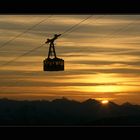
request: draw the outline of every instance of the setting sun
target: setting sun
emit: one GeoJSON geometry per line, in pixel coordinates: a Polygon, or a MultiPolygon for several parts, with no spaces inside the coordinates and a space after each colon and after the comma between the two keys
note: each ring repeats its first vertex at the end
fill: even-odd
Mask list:
{"type": "Polygon", "coordinates": [[[0,36],[0,79],[2,79],[0,83],[0,99],[4,98],[20,100],[50,100],[64,97],[80,101],[91,98],[96,99],[103,105],[113,102],[118,104],[122,104],[126,102],[130,102],[136,104],[140,104],[140,63],[139,64],[140,56],[140,48],[138,47],[140,43],[140,30],[139,21],[140,15],[96,15],[92,16],[88,15],[54,15],[47,14],[45,15],[13,15],[0,15],[0,36]],[[64,60],[65,60],[65,70],[63,71],[46,72],[42,69],[44,65],[43,60],[48,57],[49,49],[49,44],[45,43],[47,38],[53,38],[55,34],[60,34],[68,30],[66,37],[61,35],[55,43],[56,55],[64,60]],[[127,30],[119,30],[125,27],[127,27],[131,25],[127,30]],[[136,20],[137,24],[130,24],[136,20]],[[45,44],[43,46],[37,49],[41,44],[45,44]],[[8,41],[13,38],[15,40],[8,41]],[[73,32],[71,34],[71,27],[73,32]],[[78,28],[72,28],[77,26],[78,28]]]}
{"type": "Polygon", "coordinates": [[[102,100],[101,103],[104,104],[108,104],[110,102],[107,100],[102,100]]]}

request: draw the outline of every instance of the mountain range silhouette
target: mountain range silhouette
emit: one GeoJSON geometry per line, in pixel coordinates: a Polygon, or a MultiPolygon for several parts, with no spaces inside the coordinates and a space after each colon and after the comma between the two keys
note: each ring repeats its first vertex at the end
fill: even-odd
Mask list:
{"type": "Polygon", "coordinates": [[[7,125],[28,125],[26,126],[35,125],[54,126],[58,125],[62,126],[64,125],[93,126],[112,126],[125,125],[130,126],[134,125],[135,126],[139,126],[140,124],[140,105],[133,105],[129,103],[125,103],[121,105],[119,105],[113,102],[109,102],[108,104],[104,105],[102,104],[98,101],[94,99],[89,99],[85,101],[81,102],[76,101],[74,100],[70,100],[66,98],[60,98],[62,99],[57,99],[50,101],[45,100],[27,101],[20,101],[5,99],[0,99],[0,125],[7,125]]]}

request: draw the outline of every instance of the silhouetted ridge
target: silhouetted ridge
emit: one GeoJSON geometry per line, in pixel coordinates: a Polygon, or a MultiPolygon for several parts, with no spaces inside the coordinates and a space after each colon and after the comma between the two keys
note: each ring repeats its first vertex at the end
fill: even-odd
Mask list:
{"type": "Polygon", "coordinates": [[[52,103],[62,103],[69,104],[76,103],[80,103],[78,102],[73,100],[69,100],[69,99],[62,97],[64,98],[56,99],[52,100],[52,103]]]}
{"type": "Polygon", "coordinates": [[[119,105],[115,103],[110,101],[108,104],[109,105],[113,107],[118,107],[119,105]]]}
{"type": "Polygon", "coordinates": [[[82,104],[87,105],[97,105],[98,104],[99,106],[100,102],[94,99],[89,99],[83,102],[82,103],[82,104]]]}
{"type": "Polygon", "coordinates": [[[38,101],[39,100],[33,101],[19,101],[4,99],[0,99],[0,125],[105,125],[118,125],[116,124],[125,125],[140,125],[140,105],[134,105],[126,103],[121,105],[118,105],[113,102],[109,102],[108,104],[104,105],[100,103],[100,102],[93,99],[89,99],[85,101],[81,102],[76,101],[67,99],[68,98],[60,98],[62,99],[57,99],[50,101],[44,101],[46,100],[38,101]]]}
{"type": "Polygon", "coordinates": [[[122,106],[126,106],[126,107],[130,106],[134,106],[130,103],[128,102],[124,103],[123,102],[122,106]]]}

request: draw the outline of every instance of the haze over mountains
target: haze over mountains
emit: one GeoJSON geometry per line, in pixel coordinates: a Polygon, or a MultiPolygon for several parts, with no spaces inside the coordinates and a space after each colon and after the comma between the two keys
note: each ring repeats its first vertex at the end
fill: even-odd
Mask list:
{"type": "Polygon", "coordinates": [[[91,125],[95,126],[106,125],[140,125],[140,105],[133,105],[129,103],[125,103],[121,105],[118,105],[112,102],[107,103],[109,104],[104,105],[102,104],[98,101],[93,99],[89,99],[83,102],[80,102],[63,98],[61,99],[56,99],[52,101],[48,101],[44,100],[40,101],[17,101],[5,99],[1,99],[0,102],[0,125],[91,125]]]}

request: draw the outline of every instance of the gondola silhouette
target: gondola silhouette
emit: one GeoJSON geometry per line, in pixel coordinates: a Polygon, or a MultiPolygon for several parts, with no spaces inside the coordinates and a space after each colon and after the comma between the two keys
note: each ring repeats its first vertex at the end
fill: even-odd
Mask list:
{"type": "Polygon", "coordinates": [[[43,62],[43,70],[46,71],[64,71],[64,60],[57,57],[56,54],[54,42],[60,35],[61,37],[61,34],[55,34],[53,38],[51,39],[46,39],[48,40],[44,43],[49,44],[49,49],[48,56],[43,62]]]}

